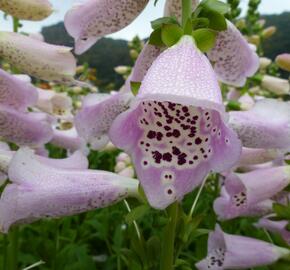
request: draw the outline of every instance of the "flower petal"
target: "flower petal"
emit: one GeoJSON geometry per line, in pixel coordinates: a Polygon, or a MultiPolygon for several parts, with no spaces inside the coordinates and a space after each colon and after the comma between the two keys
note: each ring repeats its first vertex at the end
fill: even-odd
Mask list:
{"type": "Polygon", "coordinates": [[[97,94],[90,95],[85,98],[82,109],[78,112],[75,118],[75,122],[76,128],[80,136],[84,138],[91,145],[92,149],[101,149],[108,143],[109,139],[107,134],[112,123],[115,118],[122,112],[128,109],[130,103],[133,98],[132,93],[126,93],[119,93],[111,95],[97,94]]]}
{"type": "Polygon", "coordinates": [[[219,79],[224,83],[231,85],[240,87],[244,85],[246,81],[246,78],[251,76],[255,74],[259,67],[259,58],[249,45],[245,39],[239,31],[231,22],[227,21],[228,27],[226,31],[220,32],[218,34],[215,46],[208,54],[209,59],[214,63],[214,69],[219,79]]]}
{"type": "Polygon", "coordinates": [[[245,269],[274,263],[276,261],[281,257],[288,256],[290,253],[289,249],[282,248],[266,242],[252,238],[224,233],[221,229],[219,225],[216,225],[215,231],[210,234],[208,240],[208,254],[206,258],[196,264],[196,267],[200,270],[212,270],[235,269],[245,269]],[[214,250],[210,247],[214,245],[215,246],[214,250]],[[218,243],[215,239],[219,239],[218,243]]]}
{"type": "Polygon", "coordinates": [[[253,148],[263,148],[268,149],[275,148],[286,149],[290,147],[290,104],[288,103],[272,99],[265,99],[257,102],[253,109],[243,112],[230,112],[230,124],[237,133],[243,144],[243,146],[253,148]]]}
{"type": "Polygon", "coordinates": [[[53,10],[52,6],[48,0],[10,0],[6,1],[1,1],[0,5],[0,9],[6,13],[7,13],[19,19],[24,20],[35,21],[39,21],[44,19],[51,15],[53,11],[53,10]]]}
{"type": "Polygon", "coordinates": [[[76,61],[71,52],[71,48],[62,46],[53,45],[39,41],[21,34],[8,32],[0,32],[0,55],[11,64],[21,70],[21,71],[37,78],[49,81],[54,81],[66,83],[74,83],[74,78],[76,67],[76,61]]]}
{"type": "Polygon", "coordinates": [[[20,145],[28,145],[35,146],[44,144],[51,140],[52,136],[52,129],[46,115],[41,113],[21,113],[15,110],[2,106],[0,106],[0,136],[9,142],[13,142],[20,145]]]}
{"type": "MultiPolygon", "coordinates": [[[[180,0],[166,0],[164,11],[164,16],[167,17],[175,17],[180,20],[181,20],[182,14],[182,5],[180,0]]],[[[194,11],[199,3],[199,0],[192,0],[192,10],[194,11]]]]}
{"type": "Polygon", "coordinates": [[[71,215],[107,206],[123,199],[128,196],[135,196],[138,192],[138,181],[133,179],[120,176],[109,172],[88,170],[68,170],[56,168],[43,163],[35,156],[31,150],[25,148],[18,151],[13,158],[9,168],[9,179],[13,182],[5,188],[0,200],[0,227],[3,232],[7,232],[10,226],[14,224],[25,223],[29,223],[41,218],[50,217],[57,217],[71,215]]]}
{"type": "Polygon", "coordinates": [[[118,31],[130,24],[142,11],[150,0],[125,0],[121,1],[107,0],[88,0],[80,5],[73,6],[67,13],[65,17],[65,26],[67,31],[75,40],[75,54],[82,54],[87,50],[101,37],[118,31]]]}
{"type": "Polygon", "coordinates": [[[148,70],[154,61],[160,54],[163,50],[159,47],[146,43],[140,54],[137,59],[132,72],[132,76],[130,77],[130,81],[137,82],[142,82],[142,81],[148,70]]]}
{"type": "Polygon", "coordinates": [[[51,143],[57,146],[68,150],[72,152],[79,150],[84,154],[88,154],[88,149],[87,149],[85,141],[78,134],[75,128],[72,128],[68,130],[62,130],[54,129],[53,132],[53,137],[51,141],[51,143]]]}
{"type": "Polygon", "coordinates": [[[207,59],[196,48],[191,37],[184,37],[179,44],[168,49],[159,56],[150,68],[143,81],[139,92],[131,109],[119,115],[114,122],[110,130],[110,138],[115,145],[131,154],[136,171],[150,204],[154,207],[163,209],[176,200],[181,200],[186,193],[192,191],[194,187],[198,186],[211,170],[218,171],[229,169],[238,159],[240,152],[240,143],[235,135],[223,122],[224,107],[221,102],[220,91],[215,76],[207,59]]]}
{"type": "Polygon", "coordinates": [[[38,95],[36,90],[30,83],[26,83],[1,69],[0,70],[0,104],[22,111],[26,111],[28,107],[34,105],[37,101],[38,95]]]}
{"type": "Polygon", "coordinates": [[[240,216],[244,216],[250,214],[256,214],[255,212],[263,214],[263,209],[266,210],[269,203],[265,201],[271,198],[290,184],[290,166],[281,166],[272,168],[256,170],[248,173],[240,174],[230,174],[226,177],[225,184],[225,188],[222,192],[221,197],[217,198],[214,203],[214,208],[217,214],[223,219],[228,219],[240,216]],[[263,205],[259,203],[264,202],[263,205]]]}

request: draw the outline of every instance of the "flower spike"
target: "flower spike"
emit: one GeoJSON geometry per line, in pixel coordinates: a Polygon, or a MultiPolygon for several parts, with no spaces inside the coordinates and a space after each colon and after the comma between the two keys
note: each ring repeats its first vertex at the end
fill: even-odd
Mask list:
{"type": "Polygon", "coordinates": [[[72,215],[97,208],[101,208],[117,202],[129,196],[137,196],[138,192],[138,181],[134,179],[123,177],[113,173],[102,171],[67,169],[57,168],[41,161],[29,148],[24,148],[17,151],[10,164],[8,174],[12,183],[6,186],[0,200],[0,226],[2,232],[7,232],[11,225],[23,223],[30,223],[36,220],[47,217],[58,217],[72,215]]]}
{"type": "Polygon", "coordinates": [[[130,24],[142,11],[150,0],[124,0],[120,1],[112,0],[87,0],[82,4],[73,6],[67,13],[64,21],[66,30],[75,40],[75,54],[81,54],[88,50],[92,46],[102,37],[104,36],[118,31],[130,24]]]}
{"type": "Polygon", "coordinates": [[[164,51],[154,62],[143,79],[139,92],[129,110],[119,115],[114,121],[110,131],[110,138],[115,145],[123,149],[132,156],[138,177],[149,201],[153,207],[163,209],[176,200],[181,200],[186,193],[192,191],[194,187],[198,186],[210,171],[221,171],[231,168],[239,158],[241,146],[236,134],[226,126],[224,122],[225,112],[221,97],[221,93],[214,73],[208,60],[196,47],[192,37],[184,36],[179,43],[164,51]]]}

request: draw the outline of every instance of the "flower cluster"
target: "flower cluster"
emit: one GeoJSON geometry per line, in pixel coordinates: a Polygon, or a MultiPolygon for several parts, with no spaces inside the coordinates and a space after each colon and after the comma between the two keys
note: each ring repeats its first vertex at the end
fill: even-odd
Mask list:
{"type": "MultiPolygon", "coordinates": [[[[166,0],[165,17],[155,24],[153,33],[136,60],[134,68],[119,67],[115,70],[126,77],[126,82],[120,91],[108,94],[96,93],[90,82],[81,82],[75,79],[77,71],[76,60],[68,47],[52,45],[36,38],[18,33],[0,32],[0,56],[23,73],[48,82],[48,89],[33,86],[29,76],[16,76],[0,69],[0,135],[3,141],[0,146],[0,182],[9,179],[0,198],[0,230],[5,233],[14,225],[33,222],[42,218],[68,216],[111,205],[130,197],[136,198],[155,209],[162,210],[177,202],[181,204],[184,197],[198,187],[203,186],[209,174],[218,173],[218,192],[213,204],[213,208],[219,222],[241,217],[257,217],[261,219],[252,225],[280,235],[290,245],[289,217],[280,214],[277,208],[289,210],[289,193],[286,189],[290,184],[290,167],[287,162],[290,145],[290,124],[289,81],[268,75],[269,67],[273,65],[267,58],[259,58],[252,37],[244,37],[235,25],[224,17],[224,4],[215,0],[191,1],[190,30],[182,12],[182,0],[166,0]],[[87,156],[91,150],[107,151],[113,146],[123,150],[116,158],[115,172],[89,169],[87,156]],[[63,159],[48,158],[45,147],[46,143],[67,149],[68,157],[63,159]],[[77,105],[71,95],[56,90],[55,84],[69,85],[76,96],[81,97],[81,106],[77,105]],[[6,142],[15,143],[13,152],[6,142]],[[155,36],[161,37],[161,42],[156,42],[155,36]],[[204,38],[211,46],[204,46],[204,38]],[[223,97],[221,86],[227,92],[223,97]]],[[[66,31],[75,39],[75,54],[83,54],[103,36],[120,30],[131,23],[142,11],[150,1],[116,0],[86,0],[83,4],[71,7],[64,19],[66,31]]],[[[198,269],[244,269],[270,264],[281,258],[289,258],[290,250],[253,238],[225,233],[217,223],[214,231],[209,233],[207,258],[195,263],[198,269]]],[[[15,17],[25,20],[40,20],[50,15],[53,9],[47,0],[14,1],[0,1],[0,9],[15,17]]],[[[290,72],[289,54],[283,54],[276,58],[276,66],[290,72]]],[[[274,33],[272,29],[266,29],[260,33],[265,38],[274,33]]]]}

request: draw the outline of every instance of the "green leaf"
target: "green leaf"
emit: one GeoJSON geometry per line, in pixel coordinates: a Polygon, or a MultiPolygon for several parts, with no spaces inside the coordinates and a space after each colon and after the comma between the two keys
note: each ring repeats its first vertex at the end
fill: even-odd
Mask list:
{"type": "Polygon", "coordinates": [[[203,0],[200,5],[203,6],[204,9],[213,11],[217,12],[221,14],[225,14],[229,12],[230,10],[230,6],[227,4],[223,2],[216,0],[203,0]]]}
{"type": "Polygon", "coordinates": [[[134,82],[132,81],[130,82],[131,86],[131,90],[134,96],[136,96],[138,94],[140,86],[141,86],[141,82],[134,82]]]}
{"type": "Polygon", "coordinates": [[[227,25],[225,17],[221,14],[215,11],[209,10],[204,10],[200,13],[201,17],[203,17],[208,18],[209,22],[208,28],[210,28],[217,31],[223,31],[227,29],[227,25]]]}
{"type": "Polygon", "coordinates": [[[208,18],[194,18],[196,19],[192,19],[192,26],[194,29],[203,28],[207,28],[209,26],[210,22],[208,18]]]}
{"type": "Polygon", "coordinates": [[[241,109],[241,103],[237,101],[232,100],[228,102],[226,107],[228,111],[240,111],[241,109]]]}
{"type": "Polygon", "coordinates": [[[129,213],[125,216],[126,223],[131,224],[136,220],[142,217],[148,213],[150,209],[151,208],[147,205],[142,205],[135,208],[129,213]]]}
{"type": "Polygon", "coordinates": [[[163,26],[161,25],[168,24],[174,24],[179,25],[178,20],[177,22],[176,18],[172,17],[161,17],[163,18],[159,18],[153,21],[151,21],[151,27],[155,30],[161,27],[163,26]]]}
{"type": "Polygon", "coordinates": [[[161,38],[164,44],[168,47],[169,47],[177,43],[182,36],[183,35],[183,31],[181,27],[177,25],[173,24],[166,24],[168,25],[163,25],[161,29],[161,38]]]}
{"type": "Polygon", "coordinates": [[[203,28],[202,29],[198,29],[193,32],[193,36],[195,40],[197,46],[202,52],[206,52],[213,48],[215,44],[216,38],[217,33],[209,29],[203,28]]]}
{"type": "Polygon", "coordinates": [[[290,220],[290,204],[289,206],[281,205],[283,204],[274,203],[273,205],[273,209],[277,216],[281,218],[285,218],[284,219],[290,220]]]}
{"type": "Polygon", "coordinates": [[[161,38],[161,28],[159,28],[155,30],[151,33],[149,40],[149,44],[154,45],[160,47],[164,46],[164,45],[161,38]]]}

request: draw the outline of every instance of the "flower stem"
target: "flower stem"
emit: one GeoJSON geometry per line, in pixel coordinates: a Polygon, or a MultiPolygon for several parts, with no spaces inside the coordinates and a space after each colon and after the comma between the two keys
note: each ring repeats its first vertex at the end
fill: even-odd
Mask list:
{"type": "Polygon", "coordinates": [[[8,255],[8,269],[11,270],[17,270],[18,268],[18,228],[13,228],[9,234],[8,239],[9,237],[8,255]]]}
{"type": "Polygon", "coordinates": [[[184,28],[187,22],[189,18],[190,19],[191,19],[192,9],[192,0],[182,0],[182,25],[184,28]]]}
{"type": "Polygon", "coordinates": [[[14,17],[13,18],[13,32],[17,33],[18,32],[19,24],[19,19],[18,19],[14,17]]]}
{"type": "Polygon", "coordinates": [[[160,269],[163,270],[173,270],[174,268],[174,252],[175,234],[177,222],[178,212],[178,204],[179,203],[175,202],[167,208],[167,212],[169,217],[169,219],[168,223],[164,229],[164,231],[162,243],[161,258],[161,262],[160,269]]]}

